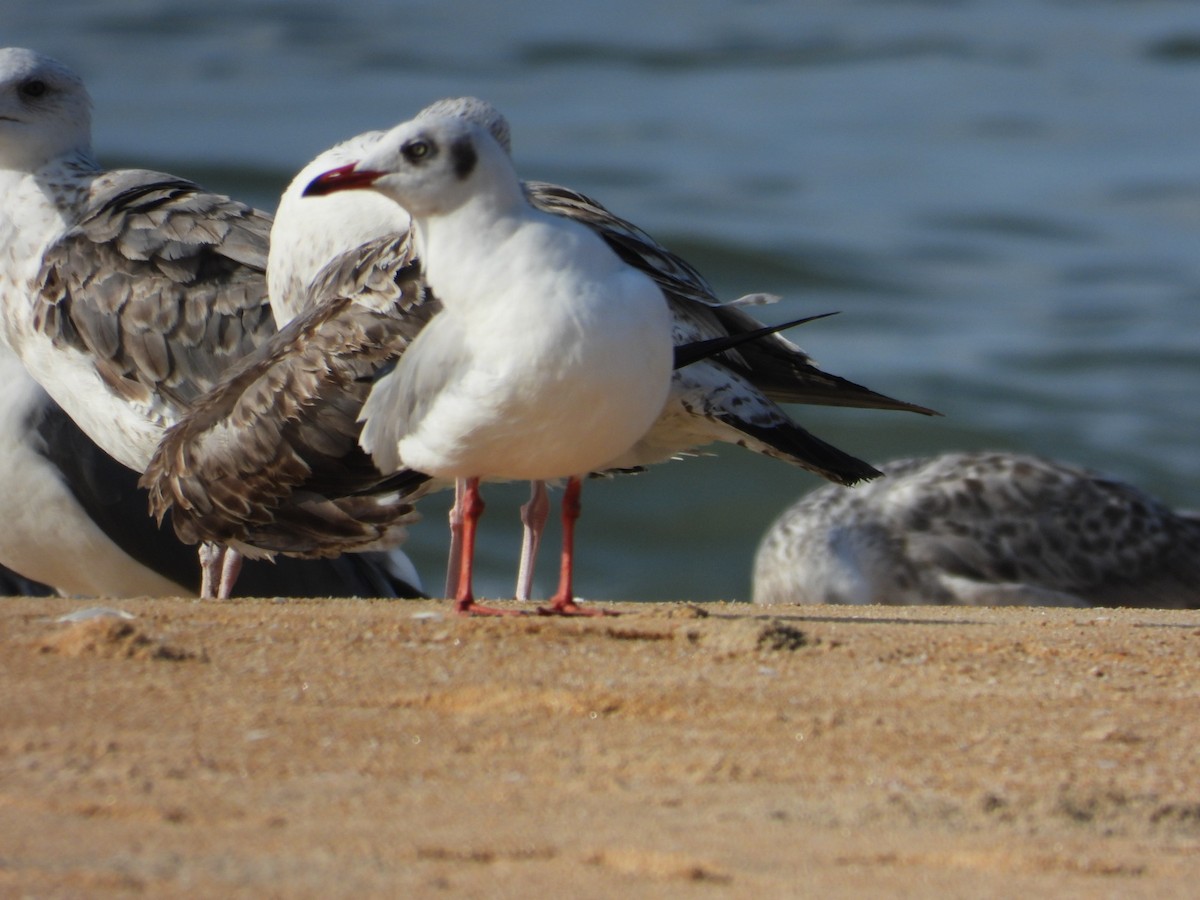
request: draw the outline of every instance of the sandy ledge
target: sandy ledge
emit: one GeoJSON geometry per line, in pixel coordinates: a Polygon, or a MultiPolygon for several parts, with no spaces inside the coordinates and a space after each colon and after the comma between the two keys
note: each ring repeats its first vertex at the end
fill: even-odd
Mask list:
{"type": "Polygon", "coordinates": [[[1200,877],[1200,611],[817,607],[758,609],[738,604],[617,604],[627,615],[605,620],[457,620],[434,602],[141,599],[108,601],[0,599],[0,896],[447,896],[516,897],[1194,896],[1200,877]],[[96,605],[133,614],[60,623],[61,615],[96,605]]]}

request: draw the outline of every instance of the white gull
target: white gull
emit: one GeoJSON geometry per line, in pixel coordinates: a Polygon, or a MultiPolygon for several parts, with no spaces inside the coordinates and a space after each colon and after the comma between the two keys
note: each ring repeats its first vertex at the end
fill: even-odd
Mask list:
{"type": "Polygon", "coordinates": [[[754,563],[753,598],[756,603],[930,604],[1095,606],[1200,607],[1200,517],[1174,511],[1132,486],[1077,466],[1017,453],[973,452],[891,462],[881,467],[887,477],[852,491],[818,490],[800,499],[777,518],[761,540],[754,563]]]}
{"type": "Polygon", "coordinates": [[[539,481],[568,478],[563,501],[564,540],[560,583],[548,609],[560,613],[578,612],[572,583],[573,533],[583,476],[626,454],[657,419],[667,398],[672,368],[671,318],[660,290],[645,274],[626,264],[592,231],[575,222],[535,210],[527,201],[507,153],[487,130],[459,118],[424,117],[393,128],[352,171],[338,170],[314,180],[310,193],[357,188],[378,191],[408,211],[416,226],[424,279],[444,307],[412,342],[393,372],[376,383],[362,411],[362,444],[385,472],[411,468],[437,477],[467,480],[462,573],[455,599],[459,612],[489,612],[475,603],[471,582],[475,525],[482,510],[478,489],[481,477],[539,481]]]}
{"type": "MultiPolygon", "coordinates": [[[[171,509],[177,530],[184,539],[262,543],[261,526],[275,521],[320,475],[310,462],[333,459],[347,473],[354,468],[360,430],[356,417],[374,378],[397,358],[441,306],[425,292],[412,248],[409,214],[394,202],[372,192],[337,192],[327,196],[302,196],[303,190],[317,174],[359,158],[383,133],[372,131],[332,147],[303,168],[284,192],[273,225],[267,277],[273,311],[282,331],[223,376],[219,386],[194,402],[188,415],[167,432],[145,474],[156,515],[171,509]]],[[[508,123],[490,106],[472,97],[434,103],[420,115],[451,114],[482,124],[508,149],[508,123]]],[[[341,476],[341,490],[362,497],[394,487],[395,478],[361,467],[355,483],[341,476]]],[[[518,598],[527,600],[534,532],[527,517],[518,598]]],[[[687,345],[680,355],[693,359],[715,351],[707,345],[734,338],[719,338],[687,345]]],[[[447,593],[453,593],[458,581],[457,552],[451,550],[447,593]]],[[[416,497],[418,489],[410,485],[407,496],[416,497]]]]}

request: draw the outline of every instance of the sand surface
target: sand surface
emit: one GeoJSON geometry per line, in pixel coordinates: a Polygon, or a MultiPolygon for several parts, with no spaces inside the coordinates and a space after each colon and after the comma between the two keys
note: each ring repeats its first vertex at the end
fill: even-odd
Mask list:
{"type": "Polygon", "coordinates": [[[622,604],[619,618],[458,620],[434,602],[127,600],[105,604],[135,616],[57,620],[96,601],[0,599],[0,896],[396,897],[1190,897],[1200,892],[1200,612],[830,607],[757,609],[744,605],[622,604]]]}

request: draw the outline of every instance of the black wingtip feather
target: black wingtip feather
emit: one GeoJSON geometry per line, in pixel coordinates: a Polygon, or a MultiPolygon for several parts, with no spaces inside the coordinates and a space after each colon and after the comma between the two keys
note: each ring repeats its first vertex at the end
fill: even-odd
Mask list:
{"type": "Polygon", "coordinates": [[[824,441],[794,423],[782,423],[770,426],[761,426],[730,416],[721,416],[720,419],[730,426],[768,446],[780,456],[829,480],[847,486],[880,477],[883,473],[868,463],[855,457],[824,441]]]}

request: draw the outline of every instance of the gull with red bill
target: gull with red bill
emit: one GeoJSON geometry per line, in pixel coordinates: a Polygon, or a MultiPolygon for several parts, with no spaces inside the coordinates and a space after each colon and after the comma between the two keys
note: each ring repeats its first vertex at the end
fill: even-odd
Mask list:
{"type": "Polygon", "coordinates": [[[471,578],[475,528],[481,511],[480,479],[568,480],[563,502],[563,547],[559,586],[547,611],[569,614],[596,612],[575,603],[573,584],[573,534],[583,476],[621,457],[651,428],[667,398],[672,368],[671,318],[661,292],[648,276],[623,262],[594,232],[582,225],[532,208],[506,152],[488,131],[463,119],[426,117],[395,127],[360,164],[317,177],[307,189],[310,194],[369,188],[395,201],[414,218],[425,281],[444,306],[407,349],[394,370],[376,383],[362,411],[362,444],[383,471],[410,468],[440,478],[467,479],[462,570],[455,597],[457,611],[481,614],[498,612],[475,602],[471,578]]]}

